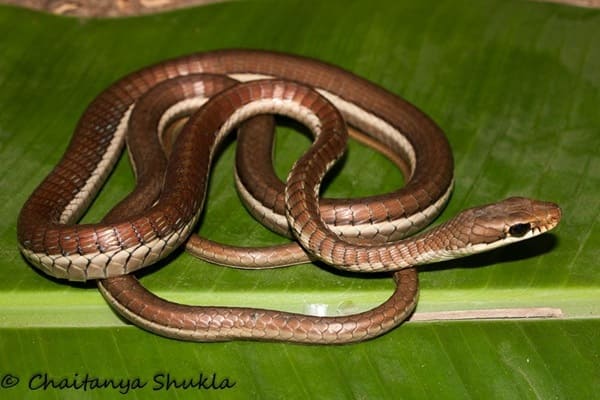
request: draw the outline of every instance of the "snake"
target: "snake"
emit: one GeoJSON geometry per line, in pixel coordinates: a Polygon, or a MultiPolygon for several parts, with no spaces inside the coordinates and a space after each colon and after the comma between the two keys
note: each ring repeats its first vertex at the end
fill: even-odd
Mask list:
{"type": "MultiPolygon", "coordinates": [[[[81,117],[63,157],[25,203],[18,218],[17,233],[21,253],[33,265],[53,277],[77,281],[96,279],[103,295],[121,315],[148,330],[174,338],[199,341],[243,339],[322,343],[344,343],[368,339],[385,333],[406,319],[415,307],[418,289],[415,266],[470,255],[536,236],[555,227],[562,216],[559,206],[554,203],[518,197],[464,210],[443,224],[422,232],[448,201],[453,185],[453,160],[450,146],[442,130],[427,115],[402,98],[344,69],[318,60],[282,53],[254,50],[219,50],[179,57],[134,72],[117,81],[93,100],[81,117]],[[131,273],[161,260],[187,240],[203,209],[211,162],[220,143],[235,128],[252,122],[251,118],[264,114],[286,115],[306,125],[315,138],[309,150],[295,163],[284,185],[261,198],[254,189],[266,191],[263,184],[244,184],[239,169],[235,181],[252,214],[274,222],[272,229],[292,235],[302,246],[291,247],[293,263],[312,258],[349,272],[392,272],[397,288],[387,301],[372,310],[348,316],[323,317],[241,307],[184,306],[164,300],[145,290],[131,273]],[[343,154],[348,134],[347,124],[365,133],[382,147],[397,153],[408,179],[405,186],[392,193],[360,199],[322,202],[319,195],[322,179],[343,154]],[[136,177],[136,189],[97,224],[77,224],[118,160],[126,139],[136,177]],[[126,134],[151,121],[161,131],[172,119],[199,105],[175,140],[168,159],[160,149],[160,135],[142,135],[140,140],[126,134]],[[185,99],[161,113],[148,113],[141,103],[152,103],[162,96],[144,96],[154,88],[167,84],[161,93],[172,94],[185,99]],[[243,82],[223,85],[218,75],[243,82]],[[191,84],[176,86],[180,78],[190,76],[191,84]]],[[[235,263],[235,258],[225,255],[222,263],[235,263]]],[[[258,181],[269,182],[269,177],[261,176],[258,181]]]]}

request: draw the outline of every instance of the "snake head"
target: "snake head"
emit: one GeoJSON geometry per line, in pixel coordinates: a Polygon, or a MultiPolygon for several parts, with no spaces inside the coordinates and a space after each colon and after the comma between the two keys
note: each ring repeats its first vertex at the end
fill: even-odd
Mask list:
{"type": "Polygon", "coordinates": [[[460,215],[462,236],[466,237],[469,247],[474,248],[481,247],[481,251],[487,250],[536,236],[554,228],[561,219],[561,210],[557,204],[548,202],[519,197],[511,197],[499,202],[466,210],[460,215]]]}

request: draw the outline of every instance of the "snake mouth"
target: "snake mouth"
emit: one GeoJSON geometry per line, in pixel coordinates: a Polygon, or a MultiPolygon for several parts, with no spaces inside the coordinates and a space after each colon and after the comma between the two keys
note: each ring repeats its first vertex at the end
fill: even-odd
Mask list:
{"type": "Polygon", "coordinates": [[[562,211],[560,206],[555,203],[551,202],[539,201],[533,201],[533,212],[537,217],[536,223],[534,227],[538,235],[539,234],[544,233],[551,230],[557,226],[560,221],[562,217],[562,211]]]}

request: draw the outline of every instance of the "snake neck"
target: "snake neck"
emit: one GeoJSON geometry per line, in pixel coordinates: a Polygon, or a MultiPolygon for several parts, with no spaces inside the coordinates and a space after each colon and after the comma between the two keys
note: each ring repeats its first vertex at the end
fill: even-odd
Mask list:
{"type": "Polygon", "coordinates": [[[378,245],[348,245],[326,233],[321,248],[327,250],[325,262],[358,272],[371,272],[392,271],[408,267],[438,262],[467,256],[487,251],[539,235],[555,227],[561,219],[561,209],[553,203],[518,197],[512,197],[499,202],[464,210],[453,218],[429,230],[404,240],[378,245]]]}

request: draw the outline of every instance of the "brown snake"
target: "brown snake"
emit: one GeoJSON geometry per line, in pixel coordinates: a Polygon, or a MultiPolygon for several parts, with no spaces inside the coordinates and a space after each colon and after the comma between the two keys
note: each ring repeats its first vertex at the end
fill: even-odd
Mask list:
{"type": "MultiPolygon", "coordinates": [[[[412,266],[468,255],[537,235],[554,227],[560,219],[560,209],[555,204],[515,197],[499,203],[466,210],[444,224],[409,239],[395,240],[421,229],[437,215],[449,197],[452,185],[452,154],[442,131],[425,115],[405,101],[367,81],[331,65],[309,59],[269,52],[231,50],[198,54],[167,61],[129,75],[112,85],[94,100],[83,115],[64,157],[26,202],[18,219],[18,240],[23,254],[30,262],[52,276],[73,280],[104,279],[98,286],[114,308],[131,321],[163,335],[194,340],[224,340],[236,338],[336,343],[360,340],[379,335],[403,321],[416,305],[417,274],[412,266]],[[295,238],[314,257],[342,269],[364,272],[393,271],[397,287],[390,299],[377,308],[361,314],[339,317],[318,317],[251,308],[197,307],[178,305],[160,299],[142,288],[134,277],[127,274],[163,258],[186,240],[202,209],[211,161],[218,144],[230,130],[249,118],[262,113],[289,115],[311,128],[316,141],[290,172],[284,191],[265,176],[256,184],[246,184],[240,175],[237,185],[250,209],[261,219],[275,220],[274,230],[287,231],[287,220],[295,238]],[[344,151],[346,128],[340,112],[349,124],[370,135],[374,141],[393,150],[403,162],[409,178],[406,186],[394,193],[354,201],[320,202],[318,194],[323,176],[344,151]],[[177,100],[211,96],[211,100],[191,116],[176,140],[168,163],[160,148],[159,135],[149,134],[126,138],[136,173],[136,190],[99,224],[73,225],[87,208],[119,156],[126,130],[135,131],[139,126],[158,126],[158,130],[191,106],[183,104],[158,113],[146,112],[163,97],[173,95],[177,100]],[[222,78],[211,76],[182,84],[168,80],[190,74],[220,74],[251,82],[227,88],[222,78]],[[143,98],[144,94],[162,82],[170,86],[143,98]]],[[[221,262],[235,264],[239,256],[224,255],[221,262]]],[[[290,263],[300,262],[297,247],[290,263]]],[[[208,252],[219,255],[219,245],[208,252]]]]}

